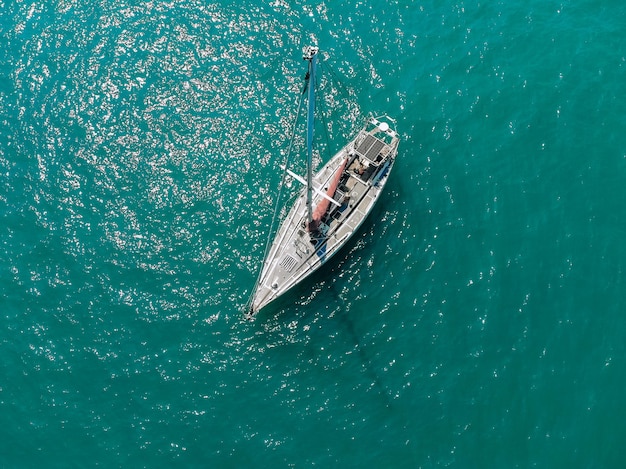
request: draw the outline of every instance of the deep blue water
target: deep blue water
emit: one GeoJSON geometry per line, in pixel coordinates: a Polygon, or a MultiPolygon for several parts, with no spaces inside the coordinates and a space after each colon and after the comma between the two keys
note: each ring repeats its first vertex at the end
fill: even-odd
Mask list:
{"type": "Polygon", "coordinates": [[[626,364],[626,249],[625,245],[626,117],[626,4],[613,0],[473,2],[220,2],[0,1],[0,467],[244,467],[621,467],[624,461],[626,364]],[[354,240],[318,274],[247,323],[241,315],[259,270],[304,71],[300,48],[318,43],[323,53],[323,117],[318,128],[320,161],[339,148],[367,112],[394,116],[403,140],[384,198],[354,240]]]}

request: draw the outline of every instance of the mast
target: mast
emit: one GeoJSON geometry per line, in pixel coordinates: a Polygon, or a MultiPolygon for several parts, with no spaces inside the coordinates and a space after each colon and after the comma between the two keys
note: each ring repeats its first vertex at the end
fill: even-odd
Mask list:
{"type": "Polygon", "coordinates": [[[314,46],[308,46],[304,52],[304,59],[309,61],[307,77],[308,83],[308,100],[307,129],[307,176],[306,180],[307,192],[306,200],[307,212],[307,226],[311,223],[313,215],[312,204],[312,194],[313,190],[312,179],[313,166],[312,157],[312,152],[314,125],[315,91],[315,73],[316,69],[318,48],[314,46]]]}

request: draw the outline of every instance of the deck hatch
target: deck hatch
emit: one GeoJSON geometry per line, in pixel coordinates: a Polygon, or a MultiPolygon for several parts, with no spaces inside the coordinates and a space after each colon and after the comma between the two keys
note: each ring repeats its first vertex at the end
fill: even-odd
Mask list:
{"type": "Polygon", "coordinates": [[[280,266],[288,272],[291,272],[296,265],[297,264],[297,260],[295,258],[288,254],[286,254],[282,260],[280,264],[280,266]]]}

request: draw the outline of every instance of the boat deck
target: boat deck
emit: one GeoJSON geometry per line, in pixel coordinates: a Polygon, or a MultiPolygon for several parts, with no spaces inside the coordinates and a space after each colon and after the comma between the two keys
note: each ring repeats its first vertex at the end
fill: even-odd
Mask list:
{"type": "MultiPolygon", "coordinates": [[[[374,127],[368,131],[366,127],[347,145],[336,154],[313,178],[313,185],[325,193],[343,162],[349,158],[332,198],[338,203],[330,205],[314,231],[308,232],[304,189],[289,212],[273,243],[265,263],[252,300],[251,315],[298,283],[334,255],[356,231],[370,212],[385,185],[397,151],[398,137],[395,131],[380,128],[377,121],[372,120],[374,127]]],[[[313,202],[317,205],[323,197],[316,196],[313,202]]]]}

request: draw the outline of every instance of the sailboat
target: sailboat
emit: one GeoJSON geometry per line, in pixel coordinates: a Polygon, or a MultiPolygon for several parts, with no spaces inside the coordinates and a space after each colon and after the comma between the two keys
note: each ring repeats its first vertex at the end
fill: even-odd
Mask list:
{"type": "Polygon", "coordinates": [[[314,174],[313,161],[313,142],[316,71],[319,52],[318,47],[310,46],[305,49],[303,58],[308,64],[303,93],[307,93],[307,148],[306,175],[302,177],[285,167],[284,171],[303,186],[293,205],[282,222],[271,245],[268,250],[246,311],[247,318],[251,319],[263,308],[303,281],[324,264],[341,249],[360,227],[381,195],[397,156],[399,136],[394,129],[394,120],[386,116],[369,117],[362,130],[314,174]]]}

